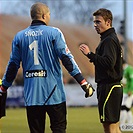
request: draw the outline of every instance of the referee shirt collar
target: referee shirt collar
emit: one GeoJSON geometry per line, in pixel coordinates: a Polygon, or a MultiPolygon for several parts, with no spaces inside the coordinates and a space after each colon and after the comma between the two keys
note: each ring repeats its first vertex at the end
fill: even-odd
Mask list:
{"type": "Polygon", "coordinates": [[[114,31],[116,30],[112,27],[113,28],[110,28],[104,32],[100,34],[101,36],[101,40],[102,40],[112,33],[116,32],[114,31]]]}

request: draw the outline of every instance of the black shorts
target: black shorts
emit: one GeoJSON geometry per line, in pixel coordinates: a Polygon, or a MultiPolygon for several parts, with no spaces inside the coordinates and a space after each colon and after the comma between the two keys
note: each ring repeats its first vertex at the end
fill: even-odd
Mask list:
{"type": "Polygon", "coordinates": [[[67,125],[66,118],[66,102],[62,102],[64,103],[54,105],[50,105],[36,106],[28,106],[26,107],[27,113],[28,122],[30,130],[31,133],[44,133],[45,128],[45,124],[46,114],[47,113],[50,119],[50,127],[53,132],[54,133],[66,133],[66,123],[67,125]]]}
{"type": "Polygon", "coordinates": [[[123,94],[123,88],[121,84],[119,83],[113,83],[111,84],[98,84],[97,89],[98,106],[100,119],[101,123],[115,123],[119,121],[121,106],[123,94]]]}
{"type": "Polygon", "coordinates": [[[1,118],[2,117],[6,115],[6,101],[7,93],[2,93],[4,94],[0,94],[0,120],[1,118]]]}

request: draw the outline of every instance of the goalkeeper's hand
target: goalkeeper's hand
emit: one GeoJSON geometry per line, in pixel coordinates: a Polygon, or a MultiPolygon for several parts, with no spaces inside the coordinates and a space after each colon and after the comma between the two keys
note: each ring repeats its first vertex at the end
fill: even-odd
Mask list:
{"type": "Polygon", "coordinates": [[[81,85],[82,88],[85,92],[85,97],[87,98],[92,96],[95,90],[94,89],[90,83],[86,82],[82,84],[81,85]]]}
{"type": "Polygon", "coordinates": [[[5,90],[3,86],[0,86],[0,96],[3,96],[1,95],[7,92],[6,89],[5,90]]]}
{"type": "Polygon", "coordinates": [[[5,89],[2,85],[2,81],[0,78],[0,119],[4,116],[6,115],[6,103],[7,93],[7,89],[5,89]]]}
{"type": "Polygon", "coordinates": [[[4,88],[2,85],[2,80],[0,78],[0,96],[2,96],[2,93],[6,93],[8,91],[5,89],[4,88]]]}

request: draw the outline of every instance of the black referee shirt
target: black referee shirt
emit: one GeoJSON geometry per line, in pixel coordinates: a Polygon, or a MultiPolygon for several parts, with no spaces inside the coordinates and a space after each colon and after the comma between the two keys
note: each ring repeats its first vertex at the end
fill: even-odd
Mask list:
{"type": "Polygon", "coordinates": [[[123,73],[122,72],[122,49],[117,36],[114,28],[111,28],[101,34],[101,40],[96,50],[95,54],[91,52],[91,53],[87,55],[90,60],[90,62],[93,62],[95,66],[95,81],[98,83],[110,83],[119,82],[122,78],[123,73]]]}

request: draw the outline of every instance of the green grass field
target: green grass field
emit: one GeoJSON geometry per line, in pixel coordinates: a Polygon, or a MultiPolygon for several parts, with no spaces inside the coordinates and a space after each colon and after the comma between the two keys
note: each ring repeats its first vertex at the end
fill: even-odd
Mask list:
{"type": "MultiPolygon", "coordinates": [[[[101,124],[99,121],[98,116],[98,112],[97,107],[78,107],[70,108],[70,106],[67,110],[67,123],[68,121],[67,128],[67,133],[103,133],[103,129],[101,124]]],[[[29,133],[29,129],[28,128],[25,108],[18,108],[14,109],[7,109],[7,116],[2,118],[0,121],[0,124],[2,132],[0,133],[29,133]]],[[[51,131],[49,127],[49,118],[47,117],[46,129],[45,133],[51,133],[51,131]]],[[[131,133],[129,132],[122,132],[125,133],[131,133]]]]}

